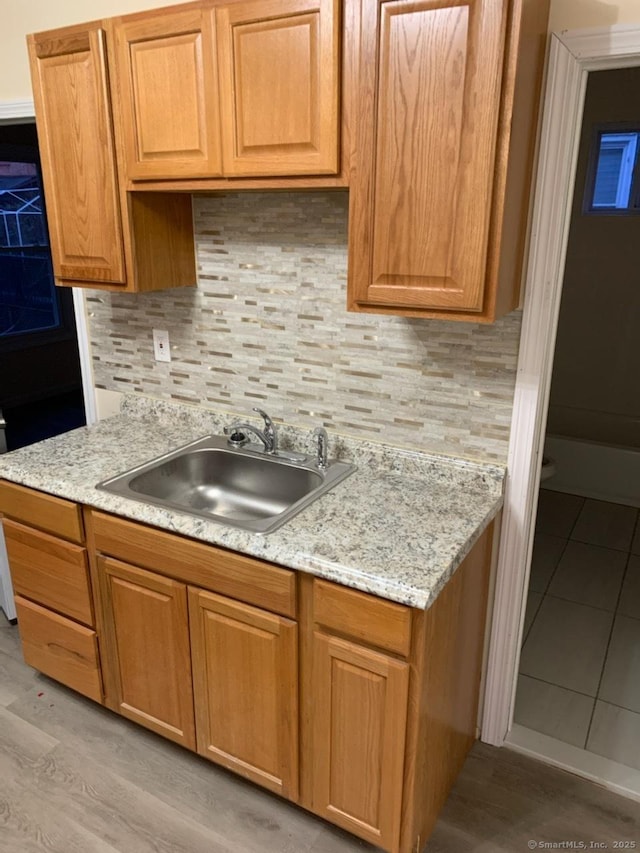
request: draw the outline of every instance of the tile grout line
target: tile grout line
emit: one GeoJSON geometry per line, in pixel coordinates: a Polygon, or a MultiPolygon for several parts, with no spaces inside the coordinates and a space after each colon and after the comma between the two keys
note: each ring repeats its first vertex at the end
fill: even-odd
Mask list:
{"type": "MultiPolygon", "coordinates": [[[[543,592],[541,594],[541,600],[537,607],[528,630],[521,643],[520,649],[521,653],[532,630],[549,589],[551,583],[569,543],[569,537],[556,537],[564,539],[564,545],[543,592]]],[[[576,523],[581,510],[584,505],[585,499],[583,499],[583,503],[577,515],[573,525],[572,530],[576,523]]],[[[538,503],[540,502],[541,494],[544,490],[539,486],[538,493],[538,503]]],[[[530,590],[530,585],[531,577],[529,575],[529,586],[527,590],[527,596],[530,590]]],[[[534,549],[535,547],[535,531],[534,533],[534,549]]],[[[541,530],[536,532],[542,533],[541,530]]],[[[553,535],[551,534],[542,534],[545,535],[553,535]]]]}
{"type": "Polygon", "coordinates": [[[613,612],[613,617],[606,650],[596,693],[596,698],[588,728],[584,748],[588,751],[587,746],[591,732],[597,704],[598,701],[602,701],[599,697],[605,670],[609,656],[611,642],[617,619],[618,613],[618,609],[630,561],[631,551],[627,551],[627,559],[623,573],[621,583],[615,608],[613,612]]]}
{"type": "Polygon", "coordinates": [[[635,540],[636,536],[640,531],[640,509],[637,511],[636,522],[632,533],[630,545],[629,549],[630,555],[635,555],[633,551],[633,547],[635,540]]]}
{"type": "MultiPolygon", "coordinates": [[[[565,551],[569,540],[565,540],[565,544],[559,557],[555,567],[552,572],[543,592],[537,594],[541,595],[541,600],[538,605],[535,612],[530,625],[521,643],[520,649],[522,651],[534,625],[548,591],[549,586],[565,551]]],[[[536,592],[535,590],[531,590],[530,585],[531,577],[529,577],[529,585],[527,591],[527,597],[530,591],[536,592]]],[[[535,533],[534,535],[534,549],[535,547],[535,533]]]]}
{"type": "MultiPolygon", "coordinates": [[[[629,554],[633,543],[636,529],[640,521],[640,511],[635,507],[625,504],[616,503],[609,501],[604,501],[593,498],[583,498],[583,503],[569,535],[570,540],[579,543],[621,552],[629,554]],[[636,510],[636,518],[634,522],[630,540],[626,548],[619,548],[601,545],[601,544],[573,538],[573,533],[584,508],[588,501],[610,504],[616,506],[636,510]]],[[[562,494],[571,494],[569,493],[559,493],[562,494]]]]}
{"type": "Polygon", "coordinates": [[[575,690],[553,682],[534,676],[528,675],[524,673],[520,673],[526,677],[546,685],[558,688],[583,697],[595,700],[596,697],[590,695],[581,691],[575,690]]]}
{"type": "MultiPolygon", "coordinates": [[[[588,604],[583,601],[578,601],[553,593],[545,593],[544,596],[580,606],[591,608],[600,612],[609,613],[615,616],[617,604],[613,609],[603,607],[592,604],[588,604]]],[[[626,563],[625,565],[625,569],[622,577],[621,588],[622,590],[622,583],[626,574],[626,563]]],[[[620,595],[620,591],[618,594],[618,602],[620,595]]]]}
{"type": "MultiPolygon", "coordinates": [[[[585,506],[588,499],[583,497],[582,498],[582,503],[574,521],[573,525],[572,525],[568,535],[568,540],[572,540],[572,535],[575,530],[576,526],[585,506]]],[[[569,494],[567,493],[561,493],[564,494],[569,494]]]]}

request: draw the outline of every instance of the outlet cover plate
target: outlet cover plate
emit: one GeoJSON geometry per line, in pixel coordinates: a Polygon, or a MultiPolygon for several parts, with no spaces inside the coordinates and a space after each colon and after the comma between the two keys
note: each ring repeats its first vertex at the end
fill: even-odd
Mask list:
{"type": "Polygon", "coordinates": [[[171,362],[171,356],[169,340],[169,334],[167,330],[161,330],[153,329],[153,337],[154,357],[156,361],[167,362],[171,362]]]}

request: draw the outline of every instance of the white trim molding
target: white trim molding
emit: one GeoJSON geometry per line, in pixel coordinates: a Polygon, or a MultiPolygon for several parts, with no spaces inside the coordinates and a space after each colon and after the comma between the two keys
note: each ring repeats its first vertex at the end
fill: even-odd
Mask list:
{"type": "Polygon", "coordinates": [[[29,120],[33,120],[35,115],[34,107],[34,103],[31,98],[30,100],[6,100],[0,101],[0,122],[18,122],[23,119],[29,120]]]}
{"type": "Polygon", "coordinates": [[[87,316],[85,294],[81,288],[72,288],[74,309],[78,344],[86,422],[88,426],[96,423],[98,419],[95,388],[94,384],[87,316]]]}
{"type": "Polygon", "coordinates": [[[570,31],[552,35],[544,101],[537,180],[535,190],[522,331],[513,410],[505,499],[485,694],[482,741],[502,746],[511,726],[529,576],[541,462],[570,217],[577,155],[588,71],[640,65],[640,27],[616,26],[607,29],[570,31]]]}

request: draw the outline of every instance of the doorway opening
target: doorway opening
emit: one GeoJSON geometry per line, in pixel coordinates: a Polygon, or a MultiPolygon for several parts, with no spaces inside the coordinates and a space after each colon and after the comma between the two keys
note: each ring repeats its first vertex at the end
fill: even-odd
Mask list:
{"type": "Polygon", "coordinates": [[[551,384],[545,446],[514,716],[515,723],[586,752],[624,765],[640,774],[640,410],[640,340],[637,329],[640,318],[640,292],[636,284],[640,250],[640,223],[636,179],[638,161],[635,129],[640,125],[640,98],[629,95],[640,90],[640,67],[590,72],[585,96],[551,384]]]}
{"type": "Polygon", "coordinates": [[[621,793],[640,800],[640,787],[632,769],[598,755],[588,766],[582,759],[587,752],[554,739],[555,755],[547,747],[547,737],[512,722],[534,530],[551,378],[551,370],[558,320],[583,107],[588,77],[592,71],[640,67],[640,27],[616,25],[598,30],[565,31],[551,34],[541,133],[539,163],[532,222],[532,235],[515,394],[504,507],[481,736],[485,742],[507,746],[582,775],[621,793]]]}

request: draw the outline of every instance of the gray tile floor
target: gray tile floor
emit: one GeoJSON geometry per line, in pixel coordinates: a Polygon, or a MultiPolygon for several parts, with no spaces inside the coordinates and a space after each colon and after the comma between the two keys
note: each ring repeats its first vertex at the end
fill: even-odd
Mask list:
{"type": "Polygon", "coordinates": [[[640,533],[639,510],[631,507],[541,489],[515,710],[516,723],[640,770],[640,533]]]}

